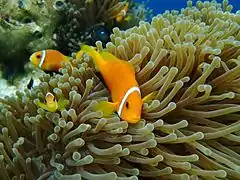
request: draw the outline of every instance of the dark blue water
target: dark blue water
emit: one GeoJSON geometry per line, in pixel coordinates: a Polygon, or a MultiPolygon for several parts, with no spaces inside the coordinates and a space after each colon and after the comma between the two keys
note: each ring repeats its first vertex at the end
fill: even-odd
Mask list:
{"type": "MultiPolygon", "coordinates": [[[[150,0],[149,5],[149,7],[153,10],[153,14],[155,15],[161,13],[162,13],[166,10],[174,10],[172,9],[178,10],[182,10],[180,9],[186,7],[187,1],[188,0],[150,0]]],[[[240,0],[229,0],[229,4],[233,5],[234,8],[232,12],[235,12],[240,9],[240,0]]],[[[197,0],[193,0],[193,4],[195,5],[197,0]]],[[[144,0],[135,0],[138,2],[142,2],[144,0]]],[[[217,2],[221,3],[223,1],[221,0],[217,0],[217,2]]],[[[203,1],[205,0],[201,0],[203,1]]]]}

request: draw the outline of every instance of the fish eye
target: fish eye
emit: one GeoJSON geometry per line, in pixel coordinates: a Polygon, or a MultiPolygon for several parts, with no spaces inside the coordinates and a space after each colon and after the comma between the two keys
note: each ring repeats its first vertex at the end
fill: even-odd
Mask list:
{"type": "Polygon", "coordinates": [[[35,56],[39,59],[41,59],[41,55],[39,54],[35,56]]]}
{"type": "Polygon", "coordinates": [[[125,105],[128,110],[129,107],[129,102],[126,102],[126,105],[125,105]]]}

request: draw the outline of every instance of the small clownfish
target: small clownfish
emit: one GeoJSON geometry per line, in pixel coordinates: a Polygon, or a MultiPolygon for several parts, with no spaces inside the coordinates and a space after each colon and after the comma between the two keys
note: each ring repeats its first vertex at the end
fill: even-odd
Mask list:
{"type": "Polygon", "coordinates": [[[69,101],[63,98],[61,98],[57,101],[55,97],[52,93],[48,92],[45,96],[45,103],[44,103],[37,101],[36,104],[38,106],[45,110],[49,111],[50,112],[55,112],[56,110],[60,110],[64,109],[69,102],[69,101]]]}
{"type": "Polygon", "coordinates": [[[129,2],[126,2],[126,4],[122,10],[117,14],[116,21],[119,23],[123,21],[124,20],[129,21],[131,18],[131,16],[127,16],[127,13],[129,9],[129,2]]]}
{"type": "Polygon", "coordinates": [[[98,52],[92,47],[85,45],[81,46],[81,50],[93,58],[96,67],[100,72],[107,86],[110,91],[112,100],[114,102],[103,101],[99,102],[94,108],[95,111],[100,110],[103,112],[103,116],[108,116],[112,114],[117,111],[120,118],[130,123],[135,123],[139,122],[141,118],[141,114],[142,106],[143,102],[151,97],[150,95],[146,96],[148,98],[141,99],[141,93],[137,82],[135,77],[135,73],[134,69],[131,64],[127,61],[121,60],[106,51],[98,52]]]}
{"type": "Polygon", "coordinates": [[[62,63],[65,62],[69,64],[70,64],[71,68],[73,68],[71,63],[68,57],[64,55],[58,51],[57,50],[53,50],[49,49],[50,50],[44,50],[33,53],[30,57],[30,60],[32,64],[41,69],[45,71],[57,71],[62,67],[62,63]]]}
{"type": "Polygon", "coordinates": [[[54,95],[52,93],[48,92],[45,96],[45,99],[46,103],[37,102],[37,105],[42,108],[50,112],[55,112],[58,108],[58,104],[56,100],[54,95]]]}

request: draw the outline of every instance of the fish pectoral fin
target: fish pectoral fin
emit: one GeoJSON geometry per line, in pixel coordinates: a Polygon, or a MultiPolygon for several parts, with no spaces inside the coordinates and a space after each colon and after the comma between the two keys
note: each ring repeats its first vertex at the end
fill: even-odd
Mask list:
{"type": "Polygon", "coordinates": [[[114,103],[106,101],[101,101],[97,103],[94,108],[95,111],[102,111],[103,113],[103,117],[108,117],[112,115],[113,115],[117,108],[117,103],[114,103]]]}
{"type": "Polygon", "coordinates": [[[45,110],[49,109],[48,108],[46,104],[42,103],[39,101],[38,100],[35,104],[39,107],[45,110]]]}
{"type": "Polygon", "coordinates": [[[69,100],[68,100],[64,98],[60,98],[57,103],[58,103],[58,109],[61,110],[65,109],[68,104],[69,104],[69,100]]]}
{"type": "Polygon", "coordinates": [[[155,91],[151,92],[151,93],[147,95],[142,99],[143,103],[147,103],[153,100],[156,96],[157,95],[158,91],[155,91]]]}
{"type": "Polygon", "coordinates": [[[39,101],[37,101],[36,104],[37,106],[47,111],[51,112],[55,112],[57,109],[57,105],[55,104],[46,104],[39,101]]]}

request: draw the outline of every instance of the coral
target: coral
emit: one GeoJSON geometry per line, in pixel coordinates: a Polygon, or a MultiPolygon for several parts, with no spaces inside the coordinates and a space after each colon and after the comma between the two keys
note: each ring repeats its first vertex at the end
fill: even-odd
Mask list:
{"type": "Polygon", "coordinates": [[[56,32],[54,37],[59,49],[63,52],[70,53],[79,49],[79,45],[83,43],[94,45],[96,41],[100,40],[104,44],[108,42],[111,31],[113,27],[128,28],[132,27],[138,24],[140,20],[145,20],[150,14],[150,10],[146,9],[146,5],[137,3],[133,1],[130,2],[129,9],[127,15],[131,16],[131,21],[122,21],[118,23],[116,22],[116,18],[121,11],[126,5],[127,1],[116,0],[112,1],[106,0],[69,0],[67,7],[68,7],[65,11],[65,19],[58,28],[56,32]]]}
{"type": "MultiPolygon", "coordinates": [[[[223,0],[223,7],[215,2],[198,2],[195,8],[190,0],[187,7],[180,12],[174,11],[153,17],[152,22],[140,22],[139,26],[134,27],[125,31],[114,28],[111,40],[106,46],[106,50],[133,64],[143,97],[156,89],[157,97],[152,101],[144,104],[141,121],[137,124],[129,124],[115,116],[107,119],[102,117],[102,112],[92,110],[94,105],[100,101],[110,98],[109,93],[101,81],[96,75],[92,59],[85,55],[80,59],[75,59],[73,54],[73,70],[66,63],[61,70],[62,75],[58,74],[53,76],[42,74],[40,86],[35,86],[31,91],[17,92],[15,97],[7,97],[0,100],[5,106],[1,107],[0,120],[0,178],[5,179],[105,179],[123,179],[127,180],[146,179],[240,179],[240,106],[239,102],[240,93],[239,89],[240,75],[240,28],[239,23],[240,15],[229,12],[230,6],[223,0]],[[44,97],[47,92],[52,92],[58,99],[64,97],[70,101],[65,110],[53,113],[45,111],[34,104],[38,101],[44,101],[44,97]]],[[[99,51],[103,50],[102,43],[98,41],[96,45],[99,51]]]]}
{"type": "MultiPolygon", "coordinates": [[[[14,96],[17,90],[22,92],[27,88],[31,89],[33,86],[37,86],[40,82],[39,77],[41,76],[42,72],[42,71],[37,69],[31,72],[26,73],[28,74],[19,75],[13,80],[13,84],[10,84],[9,81],[2,77],[2,73],[0,70],[0,97],[9,96],[14,96]],[[32,84],[31,82],[32,80],[32,84]]],[[[2,106],[1,102],[0,105],[1,106],[2,106]]]]}
{"type": "Polygon", "coordinates": [[[3,97],[6,95],[14,95],[13,91],[14,92],[16,91],[16,87],[14,86],[9,86],[7,82],[7,80],[2,78],[2,74],[0,71],[0,85],[1,83],[0,92],[0,96],[3,97]]]}
{"type": "Polygon", "coordinates": [[[52,39],[53,33],[61,18],[61,9],[55,7],[53,1],[49,0],[42,1],[36,0],[31,1],[27,0],[13,0],[9,1],[5,0],[1,0],[0,3],[0,45],[0,61],[4,66],[2,68],[4,72],[3,76],[6,77],[16,73],[23,72],[24,70],[24,63],[28,61],[29,55],[37,50],[41,49],[54,47],[56,45],[52,39]]]}

